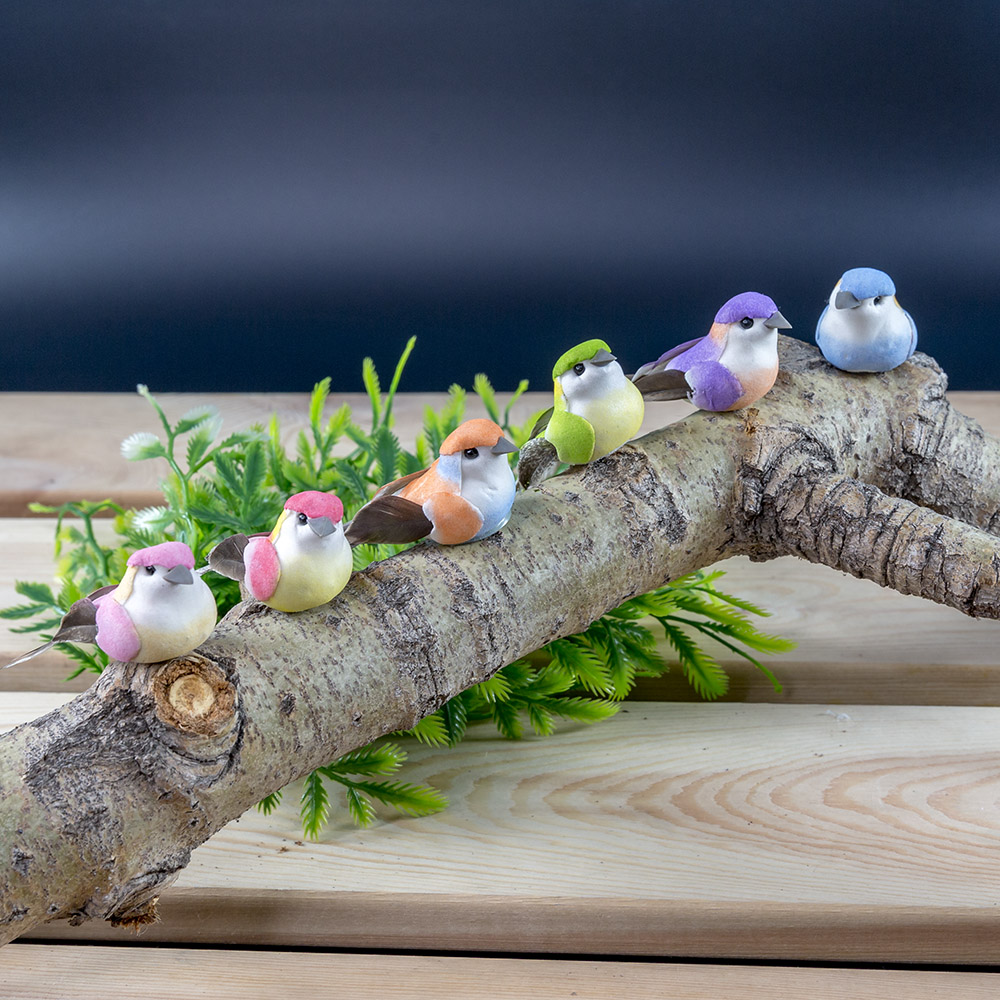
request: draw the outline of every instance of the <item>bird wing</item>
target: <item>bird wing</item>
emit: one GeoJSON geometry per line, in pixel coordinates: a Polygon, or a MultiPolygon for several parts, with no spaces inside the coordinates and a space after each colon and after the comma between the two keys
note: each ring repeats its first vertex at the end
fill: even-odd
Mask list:
{"type": "Polygon", "coordinates": [[[560,461],[575,465],[588,463],[593,455],[596,438],[594,428],[586,419],[563,409],[554,410],[544,437],[555,446],[560,461]]]}
{"type": "Polygon", "coordinates": [[[641,374],[642,369],[633,376],[634,384],[645,400],[658,401],[690,398],[691,388],[686,378],[686,373],[677,369],[671,369],[664,371],[653,370],[646,374],[641,374]]]}
{"type": "Polygon", "coordinates": [[[379,488],[374,495],[373,499],[398,493],[411,483],[424,476],[428,469],[421,469],[384,485],[379,488]]]}
{"type": "Polygon", "coordinates": [[[425,504],[424,509],[433,523],[432,539],[442,544],[459,544],[471,540],[482,528],[484,519],[480,511],[471,503],[459,495],[452,493],[443,492],[433,494],[425,504]]]}
{"type": "Polygon", "coordinates": [[[904,309],[903,311],[910,324],[911,334],[911,339],[909,348],[907,358],[911,357],[915,351],[917,343],[917,330],[915,322],[909,312],[904,309]]]}
{"type": "Polygon", "coordinates": [[[400,544],[416,541],[430,534],[434,526],[425,514],[422,505],[395,495],[378,495],[359,510],[345,530],[346,538],[352,546],[377,543],[400,544]]]}
{"type": "Polygon", "coordinates": [[[96,591],[92,594],[75,602],[62,619],[59,628],[50,641],[9,662],[5,666],[10,667],[21,663],[36,656],[61,642],[94,642],[98,631],[96,621],[97,608],[93,600],[115,589],[115,584],[96,591]]]}
{"type": "Polygon", "coordinates": [[[739,380],[722,364],[713,361],[700,363],[689,368],[686,374],[692,390],[691,401],[701,409],[719,412],[729,410],[745,392],[739,380]]]}
{"type": "Polygon", "coordinates": [[[814,337],[818,346],[822,349],[822,333],[821,333],[824,320],[829,310],[829,303],[823,310],[820,315],[817,324],[814,337]]]}
{"type": "Polygon", "coordinates": [[[266,601],[272,597],[277,587],[281,572],[279,561],[275,547],[268,536],[255,536],[247,540],[243,555],[243,561],[245,568],[245,585],[255,599],[259,601],[266,601]]]}
{"type": "Polygon", "coordinates": [[[534,438],[542,434],[549,424],[554,412],[554,407],[550,407],[539,415],[528,438],[534,438]]]}
{"type": "Polygon", "coordinates": [[[208,557],[209,565],[212,570],[226,577],[243,583],[245,578],[245,570],[244,553],[249,541],[248,535],[240,533],[223,539],[211,551],[208,557]]]}
{"type": "Polygon", "coordinates": [[[109,596],[100,601],[96,610],[96,620],[97,630],[96,639],[98,646],[114,659],[126,662],[132,660],[140,653],[141,641],[134,625],[127,611],[113,598],[109,596]]]}
{"type": "Polygon", "coordinates": [[[634,382],[639,377],[648,374],[673,360],[707,339],[703,336],[680,344],[668,350],[655,361],[641,366],[631,378],[634,382]]]}

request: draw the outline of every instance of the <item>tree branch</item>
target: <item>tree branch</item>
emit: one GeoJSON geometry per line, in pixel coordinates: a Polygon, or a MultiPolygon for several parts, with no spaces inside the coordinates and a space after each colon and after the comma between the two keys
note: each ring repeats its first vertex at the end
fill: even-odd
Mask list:
{"type": "Polygon", "coordinates": [[[507,528],[481,543],[453,548],[422,546],[357,573],[343,593],[327,606],[291,616],[250,602],[234,608],[199,652],[162,665],[111,665],[90,690],[59,710],[0,738],[0,813],[10,865],[0,876],[0,940],[9,940],[46,919],[99,917],[135,925],[153,918],[156,897],[186,863],[193,848],[271,791],[382,734],[409,727],[454,695],[554,638],[575,633],[626,599],[730,555],[745,553],[762,560],[790,552],[980,615],[998,617],[998,543],[989,533],[997,523],[996,443],[946,404],[943,373],[922,354],[889,374],[858,376],[836,372],[809,346],[781,338],[782,370],[774,390],[754,408],[726,414],[697,413],[590,466],[519,497],[507,528]]]}

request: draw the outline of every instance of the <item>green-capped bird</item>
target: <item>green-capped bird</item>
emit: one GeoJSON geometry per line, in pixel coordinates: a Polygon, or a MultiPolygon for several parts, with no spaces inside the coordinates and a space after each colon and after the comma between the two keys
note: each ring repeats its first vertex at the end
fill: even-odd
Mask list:
{"type": "Polygon", "coordinates": [[[548,477],[560,462],[575,465],[588,464],[613,452],[637,433],[643,419],[644,405],[641,393],[627,377],[606,342],[593,338],[563,353],[553,368],[554,406],[540,417],[532,432],[532,438],[522,450],[518,468],[518,479],[523,488],[529,488],[548,477]]]}

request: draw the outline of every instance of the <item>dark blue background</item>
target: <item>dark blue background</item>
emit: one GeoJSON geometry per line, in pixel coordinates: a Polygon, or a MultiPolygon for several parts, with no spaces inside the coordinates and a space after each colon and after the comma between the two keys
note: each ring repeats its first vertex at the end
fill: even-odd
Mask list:
{"type": "Polygon", "coordinates": [[[300,390],[329,373],[337,390],[358,390],[360,358],[370,352],[386,375],[409,334],[420,336],[404,389],[440,389],[484,369],[502,389],[525,377],[545,389],[555,356],[584,338],[601,334],[630,368],[707,329],[717,308],[734,293],[753,288],[773,296],[800,336],[809,338],[829,290],[844,268],[868,264],[888,270],[920,330],[921,347],[939,359],[957,388],[1000,388],[996,318],[1000,311],[1000,4],[985,2],[717,2],[509,0],[500,3],[307,0],[225,3],[207,0],[18,0],[4,5],[0,35],[0,333],[4,347],[0,383],[6,389],[131,389],[138,380],[166,390],[300,390]]]}

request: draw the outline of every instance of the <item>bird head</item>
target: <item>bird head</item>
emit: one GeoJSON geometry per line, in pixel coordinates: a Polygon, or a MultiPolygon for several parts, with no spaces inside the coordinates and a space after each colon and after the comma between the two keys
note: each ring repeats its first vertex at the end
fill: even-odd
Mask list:
{"type": "Polygon", "coordinates": [[[460,489],[474,479],[485,483],[512,476],[507,456],[518,449],[504,436],[502,428],[491,419],[475,418],[464,422],[446,437],[440,448],[438,463],[438,474],[458,483],[460,489]]]}
{"type": "Polygon", "coordinates": [[[723,305],[716,315],[711,333],[715,336],[724,335],[733,335],[741,339],[765,339],[774,336],[776,330],[791,329],[791,324],[784,318],[771,298],[760,293],[750,291],[734,296],[723,305]]]}
{"type": "Polygon", "coordinates": [[[604,340],[594,339],[580,344],[566,352],[559,358],[553,369],[554,391],[557,403],[564,397],[567,405],[580,402],[597,400],[618,389],[627,381],[619,363],[604,340]]]}
{"type": "Polygon", "coordinates": [[[293,534],[299,545],[315,545],[338,532],[343,516],[343,504],[335,494],[318,491],[303,491],[286,499],[283,510],[270,534],[270,541],[274,544],[283,529],[293,534]]]}
{"type": "Polygon", "coordinates": [[[132,552],[127,561],[127,569],[115,592],[115,599],[123,605],[134,590],[144,595],[151,595],[157,590],[167,593],[176,585],[189,585],[195,583],[193,552],[184,542],[169,541],[132,552]]]}
{"type": "Polygon", "coordinates": [[[858,316],[872,312],[877,312],[883,307],[892,303],[898,306],[895,296],[896,291],[894,283],[888,274],[878,269],[862,267],[848,270],[844,273],[831,294],[831,303],[837,310],[863,310],[858,316]]]}

